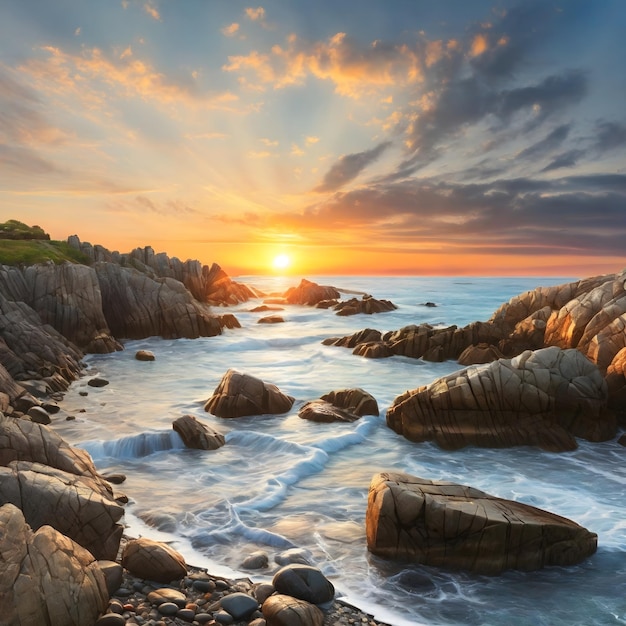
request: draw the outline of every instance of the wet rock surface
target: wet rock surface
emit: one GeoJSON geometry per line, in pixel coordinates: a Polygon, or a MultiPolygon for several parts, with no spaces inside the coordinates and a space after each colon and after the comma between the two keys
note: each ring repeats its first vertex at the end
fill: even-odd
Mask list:
{"type": "Polygon", "coordinates": [[[533,570],[552,565],[566,566],[578,563],[593,554],[597,547],[597,535],[569,520],[529,505],[495,497],[473,488],[452,483],[436,482],[402,473],[382,473],[374,476],[370,485],[366,521],[366,529],[368,550],[377,555],[388,559],[414,562],[453,569],[463,569],[485,574],[497,574],[508,569],[533,570]]]}

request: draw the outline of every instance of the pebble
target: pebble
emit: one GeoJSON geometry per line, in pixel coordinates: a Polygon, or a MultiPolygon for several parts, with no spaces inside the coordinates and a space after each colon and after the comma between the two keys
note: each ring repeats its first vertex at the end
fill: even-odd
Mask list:
{"type": "Polygon", "coordinates": [[[125,618],[121,614],[115,613],[107,613],[99,618],[96,622],[96,626],[123,626],[127,623],[125,618]]]}
{"type": "Polygon", "coordinates": [[[158,610],[161,615],[170,616],[176,615],[179,610],[178,605],[172,602],[165,602],[158,605],[158,610]]]}

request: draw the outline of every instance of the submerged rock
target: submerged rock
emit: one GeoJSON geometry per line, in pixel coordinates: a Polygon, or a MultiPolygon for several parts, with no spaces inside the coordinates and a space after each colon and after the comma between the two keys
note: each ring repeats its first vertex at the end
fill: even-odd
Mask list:
{"type": "Polygon", "coordinates": [[[370,486],[366,519],[367,550],[381,557],[452,569],[463,569],[485,574],[497,574],[507,569],[534,570],[547,566],[569,566],[580,562],[594,553],[597,548],[597,535],[567,519],[529,505],[492,496],[471,487],[445,482],[436,482],[402,473],[382,473],[374,476],[370,486]]]}
{"type": "Polygon", "coordinates": [[[212,429],[207,425],[200,422],[195,416],[189,415],[184,415],[173,422],[172,427],[181,437],[186,447],[194,449],[213,450],[217,449],[225,445],[225,439],[222,434],[212,429]]]}

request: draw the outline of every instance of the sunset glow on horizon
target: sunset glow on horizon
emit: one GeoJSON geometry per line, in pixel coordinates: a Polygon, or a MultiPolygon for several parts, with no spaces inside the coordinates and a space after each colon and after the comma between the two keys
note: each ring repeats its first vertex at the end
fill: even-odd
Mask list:
{"type": "Polygon", "coordinates": [[[442,2],[350,0],[341,3],[276,0],[261,3],[154,0],[69,0],[62,5],[44,0],[8,0],[2,4],[0,68],[0,221],[15,219],[40,226],[56,240],[76,234],[83,240],[122,252],[148,245],[169,255],[220,264],[229,275],[278,274],[293,276],[344,274],[398,275],[585,276],[619,271],[626,266],[626,84],[622,58],[626,58],[626,8],[622,0],[582,1],[447,0],[442,2]]]}

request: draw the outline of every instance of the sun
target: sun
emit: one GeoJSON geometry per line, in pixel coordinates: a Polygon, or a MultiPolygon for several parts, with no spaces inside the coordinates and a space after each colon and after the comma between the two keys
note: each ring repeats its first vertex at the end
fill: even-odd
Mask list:
{"type": "Polygon", "coordinates": [[[285,254],[280,254],[275,256],[272,263],[274,268],[277,270],[284,270],[288,268],[291,264],[291,260],[289,256],[285,254]]]}

